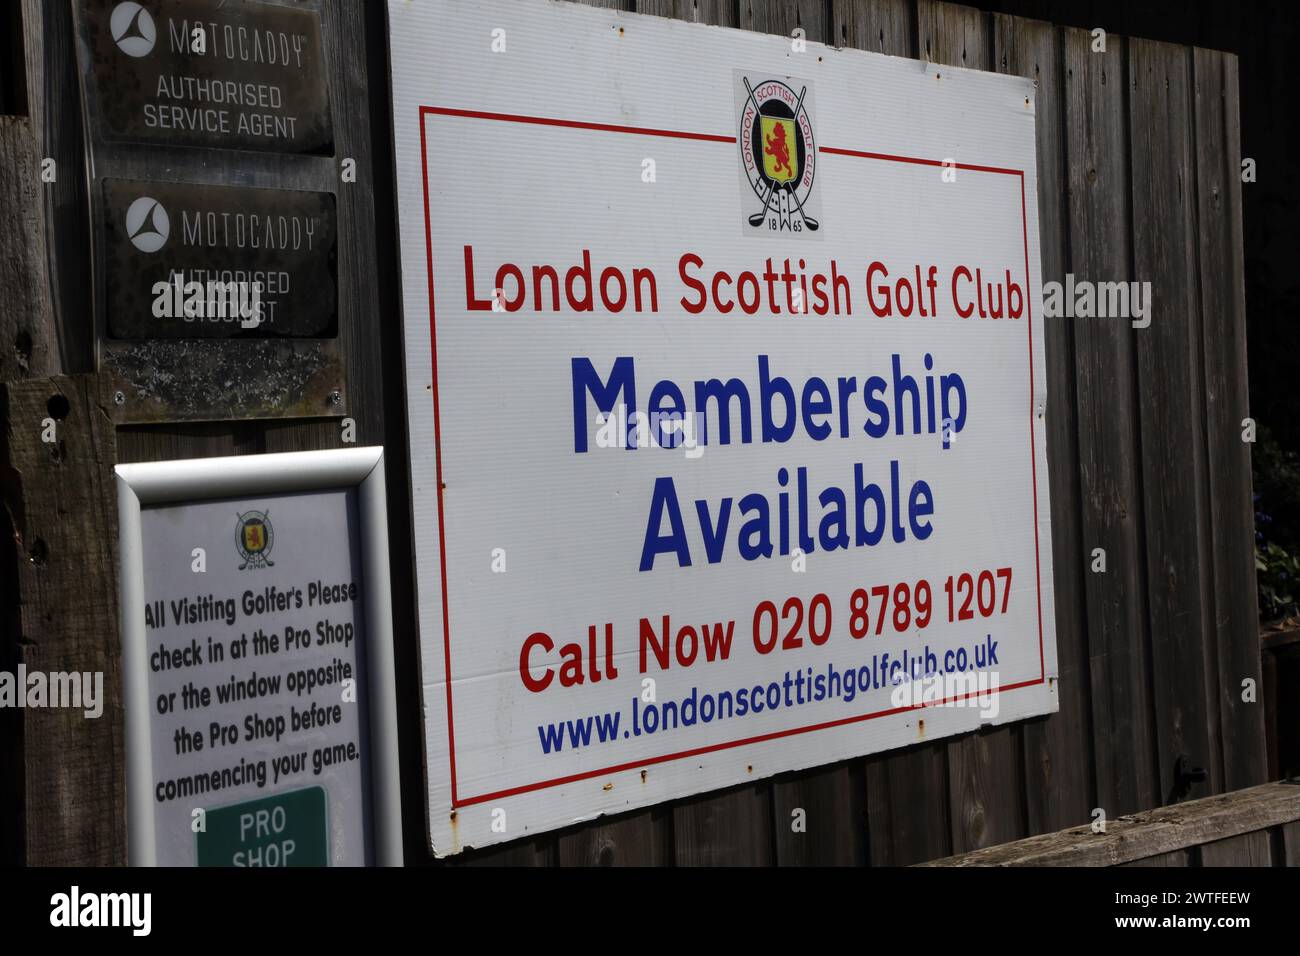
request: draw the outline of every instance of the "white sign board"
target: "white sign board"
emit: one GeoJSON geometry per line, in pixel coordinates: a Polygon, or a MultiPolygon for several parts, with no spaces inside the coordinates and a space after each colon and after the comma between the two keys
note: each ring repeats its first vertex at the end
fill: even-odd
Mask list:
{"type": "Polygon", "coordinates": [[[1056,710],[1055,664],[1032,82],[748,33],[549,2],[402,2],[389,6],[431,839],[441,855],[648,804],[1056,710]]]}
{"type": "Polygon", "coordinates": [[[381,449],[356,450],[119,466],[131,861],[138,864],[256,867],[351,865],[401,861],[396,802],[395,722],[381,449]]]}

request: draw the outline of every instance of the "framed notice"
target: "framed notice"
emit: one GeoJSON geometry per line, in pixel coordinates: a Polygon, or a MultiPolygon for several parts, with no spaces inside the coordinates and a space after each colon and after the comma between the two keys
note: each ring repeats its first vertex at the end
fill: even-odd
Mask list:
{"type": "Polygon", "coordinates": [[[391,0],[388,14],[431,845],[438,856],[693,794],[1053,712],[1057,698],[1035,141],[1034,81],[573,4],[391,0]]]}
{"type": "Polygon", "coordinates": [[[265,867],[398,864],[402,862],[383,451],[369,448],[120,465],[116,468],[119,507],[129,855],[133,865],[265,867]]]}

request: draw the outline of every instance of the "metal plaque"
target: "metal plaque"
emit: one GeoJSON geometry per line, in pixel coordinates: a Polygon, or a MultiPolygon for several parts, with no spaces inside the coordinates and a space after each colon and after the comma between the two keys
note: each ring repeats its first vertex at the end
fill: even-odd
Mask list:
{"type": "Polygon", "coordinates": [[[86,38],[91,58],[94,93],[98,101],[99,133],[106,140],[193,147],[209,147],[295,153],[332,153],[333,134],[318,12],[255,2],[215,4],[208,0],[84,0],[86,38]]]}
{"type": "Polygon", "coordinates": [[[333,338],[337,333],[336,198],[333,193],[165,182],[106,179],[102,181],[105,324],[109,339],[238,338],[333,338]]]}

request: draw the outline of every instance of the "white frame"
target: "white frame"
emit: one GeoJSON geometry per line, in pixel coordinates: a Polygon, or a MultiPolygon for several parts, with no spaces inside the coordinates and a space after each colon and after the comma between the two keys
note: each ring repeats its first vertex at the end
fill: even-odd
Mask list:
{"type": "Polygon", "coordinates": [[[152,773],[141,515],[143,505],[343,488],[357,488],[363,573],[369,729],[373,854],[376,865],[397,867],[403,864],[388,541],[383,447],[376,447],[167,461],[119,465],[115,467],[119,523],[119,552],[129,863],[135,866],[156,866],[153,807],[149,797],[152,773]]]}

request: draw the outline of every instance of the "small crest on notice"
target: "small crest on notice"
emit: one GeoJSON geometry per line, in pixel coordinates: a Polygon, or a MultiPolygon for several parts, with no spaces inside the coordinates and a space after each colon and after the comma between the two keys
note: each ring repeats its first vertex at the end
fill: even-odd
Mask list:
{"type": "Polygon", "coordinates": [[[262,568],[275,566],[269,556],[274,542],[274,533],[266,511],[250,511],[238,515],[236,542],[237,550],[243,561],[238,570],[262,568]]]}

